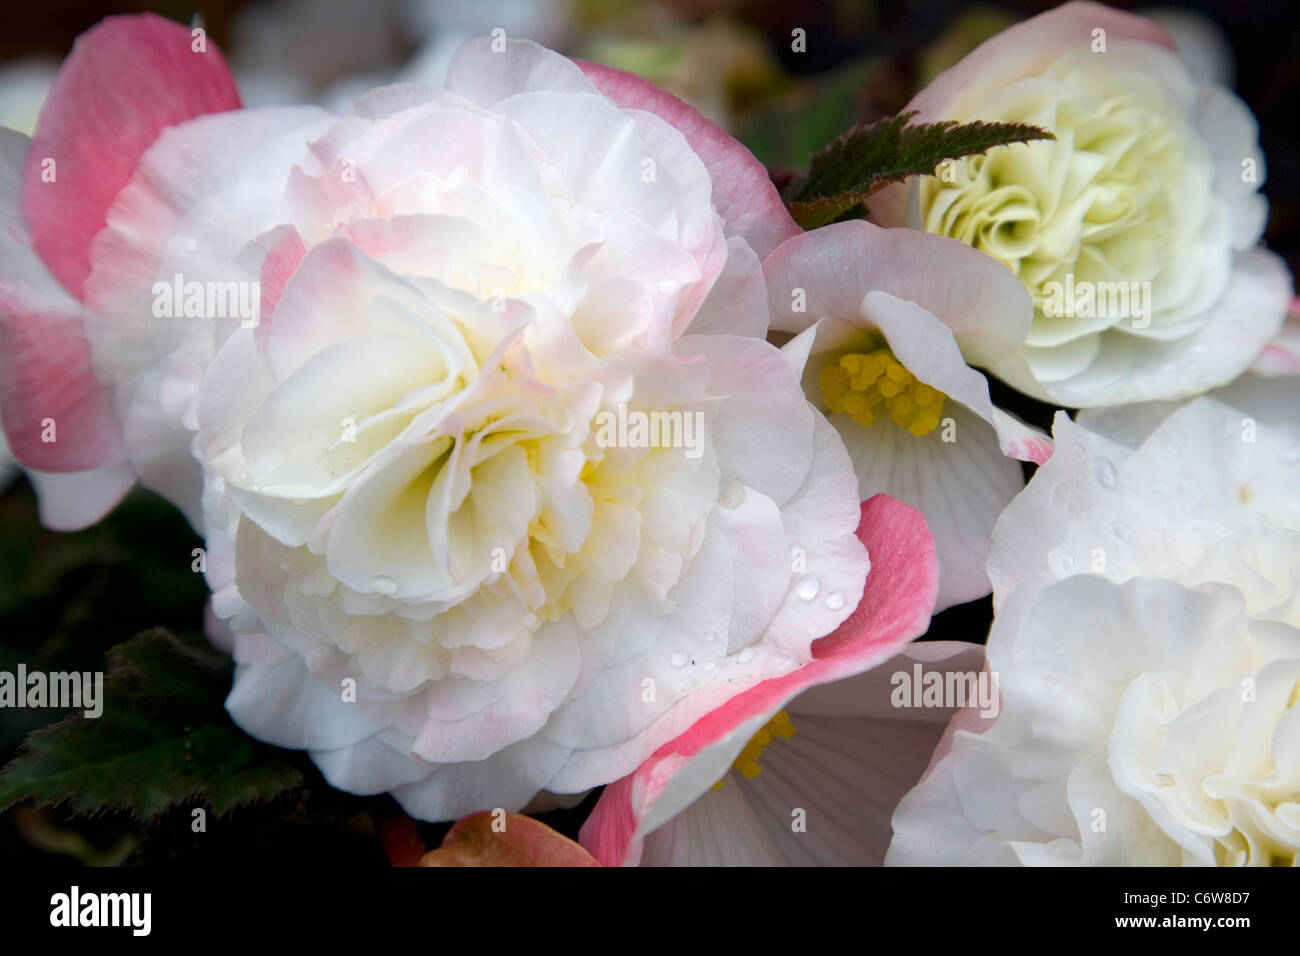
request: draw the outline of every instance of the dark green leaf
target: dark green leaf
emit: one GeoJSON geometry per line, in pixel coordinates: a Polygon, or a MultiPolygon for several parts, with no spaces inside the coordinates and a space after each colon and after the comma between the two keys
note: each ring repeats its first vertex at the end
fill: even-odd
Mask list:
{"type": "Polygon", "coordinates": [[[0,812],[21,801],[33,800],[38,806],[66,803],[73,812],[126,810],[145,821],[175,805],[195,800],[205,802],[217,815],[258,800],[268,799],[301,786],[302,775],[286,754],[252,740],[232,723],[222,707],[231,679],[231,662],[205,645],[184,641],[161,629],[143,633],[111,650],[103,687],[103,713],[93,720],[78,712],[27,737],[23,753],[0,772],[0,812]]]}
{"type": "Polygon", "coordinates": [[[961,124],[951,121],[936,123],[908,124],[914,113],[908,112],[853,129],[814,154],[807,171],[789,184],[785,191],[786,207],[801,226],[808,230],[829,224],[863,203],[871,193],[888,184],[915,175],[930,175],[945,160],[981,153],[995,147],[1041,139],[1055,139],[1052,133],[1027,124],[978,122],[961,124]]]}

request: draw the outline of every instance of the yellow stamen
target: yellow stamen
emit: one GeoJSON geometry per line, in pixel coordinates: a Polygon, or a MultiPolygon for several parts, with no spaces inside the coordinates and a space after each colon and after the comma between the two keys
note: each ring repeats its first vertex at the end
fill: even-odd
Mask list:
{"type": "Polygon", "coordinates": [[[839,360],[824,367],[819,380],[827,405],[832,412],[847,413],[855,422],[868,427],[877,420],[877,408],[883,404],[883,409],[894,422],[919,437],[930,433],[940,424],[946,395],[931,386],[918,381],[895,357],[888,347],[881,345],[870,352],[845,354],[839,360]]]}
{"type": "MultiPolygon", "coordinates": [[[[760,757],[765,747],[777,738],[788,739],[796,732],[787,711],[780,711],[765,724],[746,745],[733,763],[732,767],[748,779],[756,778],[761,772],[760,757]]],[[[719,780],[714,784],[713,789],[721,788],[724,780],[719,780]]]]}

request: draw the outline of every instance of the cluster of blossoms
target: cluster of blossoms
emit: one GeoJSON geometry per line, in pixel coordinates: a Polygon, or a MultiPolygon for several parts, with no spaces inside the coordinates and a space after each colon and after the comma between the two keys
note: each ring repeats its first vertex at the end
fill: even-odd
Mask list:
{"type": "Polygon", "coordinates": [[[466,42],[439,84],[405,83],[366,92],[339,115],[314,106],[244,108],[218,51],[193,49],[189,30],[152,16],[110,18],[83,37],[58,74],[32,138],[0,128],[0,406],[6,439],[38,488],[43,521],[60,531],[96,523],[138,482],[177,506],[205,539],[209,638],[236,662],[227,711],[253,737],[308,753],[331,785],[356,794],[390,793],[412,817],[440,821],[568,803],[603,785],[581,842],[600,863],[1297,863],[1300,834],[1300,422],[1294,420],[1300,353],[1284,328],[1293,282],[1281,259],[1261,247],[1263,162],[1250,112],[1226,90],[1200,85],[1150,21],[1076,2],[992,38],[915,98],[918,120],[1008,120],[1043,126],[1056,138],[998,148],[872,195],[869,216],[802,231],[756,158],[720,128],[647,81],[512,38],[466,42]],[[988,642],[919,642],[935,612],[992,594],[997,615],[988,642]],[[1059,407],[1051,437],[993,404],[987,374],[1059,407]],[[1060,289],[1142,289],[1143,309],[1058,308],[1060,289]],[[977,703],[921,691],[984,672],[997,680],[977,703]],[[653,420],[658,440],[610,439],[606,421],[653,420]]]}

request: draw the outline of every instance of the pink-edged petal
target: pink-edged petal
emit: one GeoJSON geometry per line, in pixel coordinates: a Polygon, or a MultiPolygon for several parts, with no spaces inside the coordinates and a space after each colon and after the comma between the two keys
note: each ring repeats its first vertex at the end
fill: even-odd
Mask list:
{"type": "Polygon", "coordinates": [[[884,229],[862,220],[835,224],[793,237],[764,260],[773,329],[799,333],[825,315],[852,320],[869,292],[882,292],[924,308],[949,328],[964,354],[973,364],[988,364],[1016,354],[1026,338],[1033,318],[1033,303],[1022,283],[1008,270],[983,253],[957,241],[907,229],[884,229]]]}
{"type": "Polygon", "coordinates": [[[241,104],[231,73],[215,46],[196,53],[189,28],[152,14],[107,18],[79,38],[52,86],[39,120],[28,159],[24,207],[36,250],[58,280],[78,298],[90,269],[89,250],[91,239],[105,226],[107,210],[134,172],[141,157],[165,128],[208,113],[237,109],[241,104]],[[55,181],[42,180],[44,160],[54,159],[55,181]]]}
{"type": "Polygon", "coordinates": [[[753,250],[743,238],[734,236],[727,240],[727,257],[721,272],[685,332],[689,335],[728,334],[750,338],[765,338],[768,330],[768,310],[766,289],[761,264],[753,250]]]}
{"type": "MultiPolygon", "coordinates": [[[[924,307],[881,291],[867,292],[856,314],[843,319],[830,316],[820,319],[784,347],[793,365],[804,365],[803,382],[806,393],[817,399],[819,370],[837,351],[863,339],[864,328],[880,331],[898,360],[919,379],[947,395],[942,429],[919,437],[887,420],[865,427],[845,414],[832,414],[829,419],[841,436],[852,460],[861,495],[887,494],[922,510],[934,535],[941,568],[938,610],[987,595],[991,589],[985,568],[992,529],[1000,513],[1025,484],[1016,459],[1044,461],[1051,455],[1051,439],[991,405],[986,378],[966,364],[950,330],[924,307]]],[[[848,309],[853,301],[848,295],[835,309],[848,309]]]]}
{"type": "Polygon", "coordinates": [[[933,542],[918,511],[880,494],[862,504],[858,536],[871,555],[872,566],[860,604],[839,629],[813,643],[814,660],[794,672],[758,684],[698,720],[688,731],[655,752],[633,774],[608,786],[582,831],[581,841],[604,864],[636,862],[644,835],[678,814],[716,781],[754,733],[791,698],[810,687],[856,674],[875,666],[925,630],[937,590],[938,574],[933,542]]]}
{"type": "Polygon", "coordinates": [[[37,309],[0,292],[0,406],[3,410],[4,428],[15,457],[27,467],[49,472],[74,473],[116,464],[124,457],[119,426],[113,416],[106,394],[91,369],[89,352],[78,313],[37,309]]]}
{"type": "Polygon", "coordinates": [[[640,865],[880,865],[891,837],[890,818],[900,798],[918,781],[955,707],[898,706],[897,688],[904,678],[914,680],[929,673],[977,675],[983,666],[984,652],[982,645],[948,641],[911,644],[885,664],[854,677],[813,687],[790,702],[788,709],[795,732],[791,738],[772,741],[762,752],[760,773],[751,779],[730,771],[720,788],[710,790],[684,811],[646,837],[640,865]],[[798,811],[802,826],[793,826],[798,811]]]}
{"type": "Polygon", "coordinates": [[[262,263],[260,275],[260,290],[259,319],[255,334],[260,348],[264,353],[271,326],[271,320],[283,294],[286,285],[308,252],[301,236],[293,226],[285,225],[274,228],[265,238],[269,248],[262,263]]]}
{"type": "MultiPolygon", "coordinates": [[[[1012,26],[990,38],[947,70],[941,73],[913,98],[905,109],[918,112],[913,122],[932,122],[952,116],[967,117],[993,93],[1026,76],[1035,75],[1065,51],[1076,48],[1090,49],[1094,39],[1092,30],[1104,29],[1107,42],[1132,41],[1151,43],[1173,51],[1177,45],[1164,28],[1151,19],[1091,2],[1071,2],[1012,26]]],[[[906,221],[910,181],[889,186],[870,197],[871,219],[884,225],[901,225],[906,221]]]]}
{"type": "MultiPolygon", "coordinates": [[[[495,39],[480,37],[464,42],[453,56],[445,78],[445,88],[487,109],[515,94],[530,91],[550,91],[568,93],[591,92],[593,85],[573,61],[530,40],[507,40],[502,50],[495,39]]],[[[411,90],[407,87],[399,87],[391,94],[371,95],[364,98],[364,112],[381,115],[386,109],[395,111],[408,103],[403,94],[411,90]]]]}
{"type": "Polygon", "coordinates": [[[1300,299],[1292,299],[1283,329],[1264,349],[1255,361],[1251,369],[1261,375],[1275,376],[1280,375],[1300,375],[1300,299]]]}
{"type": "Polygon", "coordinates": [[[28,474],[37,494],[38,512],[42,525],[54,531],[77,531],[95,524],[118,504],[135,483],[135,474],[127,464],[119,462],[97,468],[67,473],[46,473],[30,470],[28,474]]]}
{"type": "Polygon", "coordinates": [[[991,92],[1005,87],[1020,77],[1037,74],[1067,49],[1091,49],[1094,30],[1103,29],[1108,43],[1127,40],[1156,44],[1171,50],[1177,49],[1174,40],[1162,26],[1147,18],[1092,2],[1071,2],[1008,28],[983,43],[953,67],[940,74],[913,99],[907,108],[919,111],[918,121],[926,121],[952,114],[963,115],[987,98],[991,92]]]}
{"type": "Polygon", "coordinates": [[[996,430],[998,447],[1009,457],[1041,463],[1050,457],[1053,445],[1049,437],[993,406],[985,377],[967,365],[954,337],[948,328],[925,308],[883,292],[871,292],[863,299],[859,318],[879,329],[899,361],[920,380],[929,384],[976,413],[996,430]]]}
{"type": "Polygon", "coordinates": [[[61,288],[31,249],[21,212],[22,172],[29,145],[23,135],[0,127],[0,407],[11,453],[26,467],[46,472],[70,473],[112,465],[124,459],[120,433],[107,394],[93,372],[83,328],[80,303],[61,288]]]}
{"type": "Polygon", "coordinates": [[[444,838],[440,848],[426,853],[420,860],[420,866],[453,866],[588,867],[600,865],[583,847],[533,818],[519,814],[484,811],[466,817],[454,824],[444,838]]]}
{"type": "Polygon", "coordinates": [[[786,210],[763,165],[742,145],[725,131],[675,96],[632,74],[610,67],[585,61],[577,61],[580,67],[601,92],[622,108],[645,110],[658,116],[679,130],[708,169],[713,183],[713,204],[725,222],[726,235],[744,237],[760,258],[765,257],[784,240],[798,234],[800,230],[786,210]]]}

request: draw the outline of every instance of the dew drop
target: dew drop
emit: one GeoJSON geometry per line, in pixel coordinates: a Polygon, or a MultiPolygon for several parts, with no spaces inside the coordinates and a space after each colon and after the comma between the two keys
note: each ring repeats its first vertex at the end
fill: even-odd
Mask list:
{"type": "Polygon", "coordinates": [[[720,498],[722,506],[733,510],[737,508],[744,502],[746,495],[745,486],[741,479],[736,477],[727,484],[720,498]]]}
{"type": "Polygon", "coordinates": [[[180,240],[180,244],[183,249],[190,252],[197,250],[199,244],[196,238],[190,237],[185,237],[180,240]]]}
{"type": "Polygon", "coordinates": [[[688,663],[688,655],[680,651],[678,652],[674,652],[670,657],[670,663],[675,668],[682,668],[688,663]]]}
{"type": "Polygon", "coordinates": [[[1076,568],[1076,560],[1073,554],[1063,548],[1058,547],[1049,552],[1048,559],[1049,567],[1059,578],[1073,574],[1076,568]]]}
{"type": "Polygon", "coordinates": [[[1094,465],[1094,472],[1098,482],[1104,487],[1108,489],[1113,489],[1116,485],[1116,472],[1113,464],[1107,458],[1099,458],[1094,465]]]}
{"type": "Polygon", "coordinates": [[[796,593],[803,601],[811,601],[816,597],[820,589],[820,584],[817,578],[812,575],[804,575],[798,581],[796,587],[796,593]]]}
{"type": "Polygon", "coordinates": [[[744,648],[738,656],[738,662],[741,664],[747,664],[753,661],[756,652],[751,648],[744,648]]]}
{"type": "Polygon", "coordinates": [[[838,591],[832,591],[827,596],[825,602],[827,608],[833,611],[841,609],[845,603],[845,599],[842,593],[838,591]]]}
{"type": "Polygon", "coordinates": [[[1053,506],[1060,508],[1066,505],[1068,497],[1068,489],[1065,483],[1059,482],[1051,487],[1049,494],[1049,498],[1053,506]]]}
{"type": "Polygon", "coordinates": [[[375,593],[383,595],[392,595],[396,593],[397,587],[397,582],[391,577],[385,575],[375,576],[372,582],[372,589],[375,593]]]}
{"type": "Polygon", "coordinates": [[[706,630],[703,635],[706,642],[711,642],[717,639],[717,634],[712,630],[706,630]]]}

